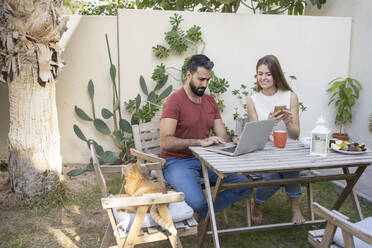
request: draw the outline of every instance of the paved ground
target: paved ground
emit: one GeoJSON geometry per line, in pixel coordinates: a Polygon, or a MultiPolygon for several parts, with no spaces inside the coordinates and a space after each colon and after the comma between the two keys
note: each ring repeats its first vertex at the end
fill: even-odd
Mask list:
{"type": "MultiPolygon", "coordinates": [[[[366,204],[370,206],[372,206],[372,166],[369,166],[364,172],[361,177],[357,183],[355,187],[357,194],[360,200],[361,200],[366,204]]],[[[334,181],[332,182],[336,185],[335,189],[337,192],[341,192],[345,185],[346,184],[344,180],[341,181],[334,181]]],[[[318,171],[322,174],[332,173],[330,172],[338,170],[342,171],[342,169],[330,169],[328,170],[320,170],[318,171]]],[[[355,169],[352,169],[351,172],[355,172],[355,169]]]]}

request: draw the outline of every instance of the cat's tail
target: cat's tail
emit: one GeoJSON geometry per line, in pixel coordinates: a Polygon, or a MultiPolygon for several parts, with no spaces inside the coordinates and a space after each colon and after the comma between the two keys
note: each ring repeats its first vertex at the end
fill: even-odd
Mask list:
{"type": "Polygon", "coordinates": [[[172,235],[176,235],[177,233],[177,231],[173,224],[168,222],[160,216],[158,212],[158,208],[156,205],[152,205],[150,209],[150,214],[154,221],[163,228],[169,231],[172,235]]]}

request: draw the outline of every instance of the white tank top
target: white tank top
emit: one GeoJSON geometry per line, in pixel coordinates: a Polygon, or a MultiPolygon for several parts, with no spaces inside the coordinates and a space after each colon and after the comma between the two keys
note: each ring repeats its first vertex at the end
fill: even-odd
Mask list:
{"type": "MultiPolygon", "coordinates": [[[[275,106],[281,106],[285,105],[289,110],[290,108],[290,103],[291,91],[288,90],[286,91],[278,89],[278,91],[272,96],[267,96],[262,93],[262,91],[256,93],[251,96],[252,99],[254,104],[258,119],[259,120],[264,120],[268,119],[269,113],[274,111],[275,106]]],[[[285,123],[281,121],[276,125],[275,125],[273,130],[287,130],[285,123]]]]}

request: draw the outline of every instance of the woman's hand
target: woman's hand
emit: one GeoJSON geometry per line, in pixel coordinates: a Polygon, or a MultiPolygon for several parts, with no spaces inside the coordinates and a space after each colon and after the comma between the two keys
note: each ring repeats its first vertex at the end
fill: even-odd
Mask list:
{"type": "Polygon", "coordinates": [[[276,125],[281,119],[286,125],[293,121],[293,113],[288,109],[284,109],[286,110],[281,110],[274,113],[270,113],[268,118],[270,119],[274,118],[276,119],[275,124],[276,125]]]}
{"type": "Polygon", "coordinates": [[[275,119],[275,121],[274,125],[277,125],[281,119],[281,117],[283,116],[279,115],[279,111],[275,113],[271,112],[269,114],[268,119],[275,119]]]}
{"type": "Polygon", "coordinates": [[[232,140],[236,145],[239,141],[240,139],[240,136],[234,136],[233,135],[232,140]]]}
{"type": "Polygon", "coordinates": [[[282,119],[286,125],[292,122],[293,118],[293,113],[289,110],[285,109],[287,110],[283,110],[282,119]]]}

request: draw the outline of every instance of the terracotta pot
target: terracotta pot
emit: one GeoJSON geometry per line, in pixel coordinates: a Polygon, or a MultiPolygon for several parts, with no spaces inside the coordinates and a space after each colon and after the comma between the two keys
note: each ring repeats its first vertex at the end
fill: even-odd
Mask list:
{"type": "Polygon", "coordinates": [[[332,136],[333,138],[341,140],[348,140],[349,138],[347,134],[341,133],[333,133],[332,136]]]}

